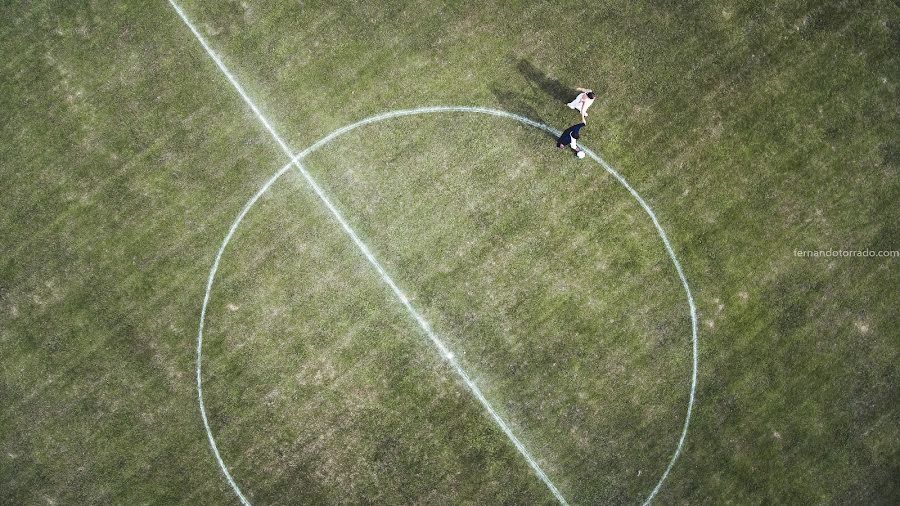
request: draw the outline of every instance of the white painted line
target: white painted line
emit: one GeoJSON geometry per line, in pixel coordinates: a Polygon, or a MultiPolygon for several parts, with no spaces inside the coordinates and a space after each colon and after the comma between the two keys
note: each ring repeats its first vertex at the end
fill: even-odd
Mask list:
{"type": "MultiPolygon", "coordinates": [[[[290,149],[211,48],[177,3],[168,0],[225,76],[286,154],[291,157],[291,161],[270,178],[243,208],[230,228],[217,253],[207,281],[198,333],[196,375],[201,414],[208,439],[220,468],[241,502],[246,505],[250,504],[239,488],[224,462],[218,449],[209,424],[202,393],[202,343],[205,318],[213,284],[223,253],[239,225],[254,204],[271,186],[280,177],[292,167],[296,167],[334,217],[427,335],[499,427],[506,435],[561,504],[567,505],[566,500],[519,440],[455,359],[453,354],[433,331],[428,323],[414,307],[340,213],[302,164],[300,160],[337,137],[363,125],[396,117],[439,112],[460,112],[479,113],[510,118],[557,135],[559,131],[541,123],[512,113],[488,108],[457,106],[439,106],[389,112],[367,118],[333,132],[295,156],[290,149]]],[[[585,148],[585,152],[625,186],[651,218],[675,266],[687,294],[692,321],[693,361],[691,389],[687,413],[679,443],[662,477],[644,503],[649,504],[657,494],[682,450],[687,433],[696,393],[698,362],[698,329],[696,311],[692,295],[682,268],[656,216],[649,206],[618,172],[592,151],[585,148]]]]}
{"type": "Polygon", "coordinates": [[[169,2],[214,62],[219,69],[236,90],[244,101],[251,109],[254,114],[287,155],[290,156],[293,152],[287,145],[278,133],[258,108],[240,84],[205,40],[180,6],[173,0],[169,0],[169,2]]]}
{"type": "MultiPolygon", "coordinates": [[[[297,158],[292,158],[291,162],[300,172],[330,212],[409,312],[477,399],[560,503],[567,506],[565,498],[503,419],[484,396],[478,387],[455,359],[450,351],[415,308],[374,256],[366,244],[362,241],[316,182],[297,158]]],[[[208,44],[178,4],[173,0],[169,0],[173,7],[221,71],[289,158],[293,156],[293,152],[247,94],[217,55],[208,44]]],[[[214,448],[215,455],[229,482],[243,503],[248,503],[222,460],[211,433],[206,415],[202,403],[202,378],[200,373],[202,342],[202,336],[198,341],[198,361],[197,366],[198,394],[201,404],[201,411],[209,439],[214,448]]],[[[205,316],[206,303],[209,297],[209,289],[207,291],[201,317],[205,316]]],[[[207,284],[211,288],[213,272],[207,284]]],[[[221,259],[217,256],[216,263],[221,259]]],[[[245,213],[250,207],[245,207],[245,213]]]]}

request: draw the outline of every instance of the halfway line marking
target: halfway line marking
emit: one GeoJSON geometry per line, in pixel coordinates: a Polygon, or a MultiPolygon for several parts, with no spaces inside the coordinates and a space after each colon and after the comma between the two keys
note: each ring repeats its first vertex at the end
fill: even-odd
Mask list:
{"type": "MultiPolygon", "coordinates": [[[[296,167],[344,230],[421,327],[446,360],[454,369],[477,399],[561,504],[567,506],[567,502],[558,489],[496,411],[477,386],[463,369],[443,342],[436,336],[427,322],[411,304],[408,299],[358,236],[298,159],[293,156],[293,152],[247,94],[243,88],[202,36],[183,10],[174,0],[168,0],[175,10],[244,101],[290,159],[290,164],[296,167]]],[[[197,369],[198,395],[201,405],[201,412],[209,440],[213,447],[216,458],[231,485],[243,503],[249,504],[224,464],[211,433],[202,399],[202,379],[200,370],[202,345],[202,319],[198,341],[198,356],[197,369]]],[[[201,318],[205,318],[206,306],[215,271],[209,277],[201,318]]],[[[250,209],[247,205],[242,212],[241,217],[250,209]]],[[[215,265],[216,269],[221,256],[217,256],[215,265]]],[[[229,234],[236,228],[237,221],[229,234]]],[[[220,252],[224,250],[224,242],[220,252]]]]}

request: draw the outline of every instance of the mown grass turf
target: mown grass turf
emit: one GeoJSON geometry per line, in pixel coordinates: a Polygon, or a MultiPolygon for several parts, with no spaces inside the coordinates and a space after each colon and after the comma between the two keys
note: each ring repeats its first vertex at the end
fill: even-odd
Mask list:
{"type": "MultiPolygon", "coordinates": [[[[618,168],[657,211],[693,286],[702,319],[699,399],[685,451],[659,496],[660,502],[892,503],[898,501],[897,259],[812,259],[793,256],[798,249],[899,249],[897,8],[890,3],[614,2],[573,7],[512,2],[497,6],[423,1],[400,3],[184,3],[186,10],[291,145],[299,150],[337,127],[381,111],[438,103],[500,107],[563,128],[575,120],[561,102],[575,85],[598,90],[584,140],[618,168]]],[[[212,459],[198,415],[193,374],[197,317],[211,257],[243,204],[286,160],[166,3],[51,3],[6,5],[0,32],[0,109],[4,117],[0,147],[0,346],[0,497],[4,503],[225,503],[236,500],[212,459]]],[[[598,166],[559,154],[545,135],[504,119],[451,115],[396,120],[355,131],[312,156],[306,164],[573,503],[639,502],[650,492],[674,447],[684,414],[689,377],[689,326],[683,292],[646,215],[598,166]]],[[[296,174],[287,176],[254,208],[226,253],[210,310],[205,376],[209,411],[224,457],[254,502],[539,503],[553,498],[436,354],[415,324],[296,174]]]]}

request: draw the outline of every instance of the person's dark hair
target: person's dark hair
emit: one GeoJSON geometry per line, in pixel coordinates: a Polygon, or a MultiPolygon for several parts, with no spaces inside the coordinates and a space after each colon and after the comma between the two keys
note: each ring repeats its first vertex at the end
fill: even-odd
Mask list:
{"type": "Polygon", "coordinates": [[[592,92],[588,92],[587,95],[588,98],[593,99],[595,98],[595,94],[592,92]]]}

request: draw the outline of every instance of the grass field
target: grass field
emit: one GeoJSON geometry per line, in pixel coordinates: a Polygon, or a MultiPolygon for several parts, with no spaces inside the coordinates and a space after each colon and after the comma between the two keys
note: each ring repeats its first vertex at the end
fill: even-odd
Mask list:
{"type": "MultiPolygon", "coordinates": [[[[802,257],[799,250],[900,250],[900,8],[894,2],[606,2],[563,6],[534,2],[184,2],[180,5],[292,150],[300,151],[336,129],[384,111],[439,105],[479,106],[509,111],[562,130],[578,120],[564,105],[581,85],[598,91],[582,141],[617,169],[653,208],[689,280],[700,321],[697,397],[683,450],[654,499],[659,504],[897,504],[900,500],[900,257],[802,257]]],[[[197,332],[210,267],[240,210],[289,159],[167,2],[3,2],[0,37],[0,406],[0,504],[238,504],[213,455],[200,414],[195,373],[197,332]]],[[[570,504],[634,504],[648,500],[677,448],[691,392],[692,334],[686,291],[651,219],[631,194],[597,163],[557,151],[548,133],[506,118],[450,112],[390,119],[343,134],[302,161],[306,168],[570,504]]],[[[250,209],[222,256],[205,319],[202,373],[205,405],[220,454],[247,500],[255,504],[554,504],[556,500],[296,169],[287,171],[250,209]]]]}

